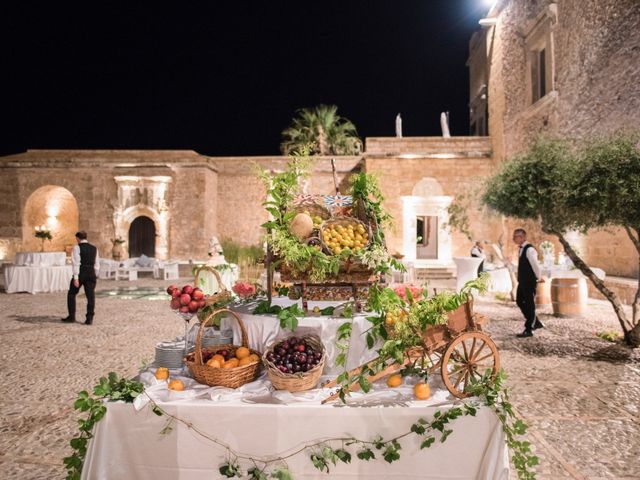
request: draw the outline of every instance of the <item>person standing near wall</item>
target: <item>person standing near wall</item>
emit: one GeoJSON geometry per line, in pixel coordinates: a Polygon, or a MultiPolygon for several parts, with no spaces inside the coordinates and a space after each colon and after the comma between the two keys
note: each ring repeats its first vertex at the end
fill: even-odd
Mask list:
{"type": "Polygon", "coordinates": [[[541,274],[536,251],[534,247],[526,239],[526,230],[519,228],[513,232],[513,240],[519,247],[519,251],[518,270],[517,274],[518,284],[516,298],[516,302],[525,318],[525,330],[516,336],[520,337],[533,337],[533,330],[545,327],[536,315],[535,299],[537,283],[545,281],[541,274]]]}
{"type": "Polygon", "coordinates": [[[476,241],[470,252],[470,256],[476,258],[480,258],[483,260],[478,267],[478,277],[482,273],[486,256],[482,247],[482,241],[476,241]]]}
{"type": "Polygon", "coordinates": [[[78,244],[73,248],[72,255],[72,261],[73,275],[67,297],[68,316],[61,320],[66,323],[71,323],[75,322],[76,307],[76,298],[81,286],[83,286],[87,299],[86,325],[91,325],[93,321],[95,310],[95,290],[99,268],[99,258],[97,248],[87,241],[87,233],[84,231],[78,231],[75,236],[78,244]]]}

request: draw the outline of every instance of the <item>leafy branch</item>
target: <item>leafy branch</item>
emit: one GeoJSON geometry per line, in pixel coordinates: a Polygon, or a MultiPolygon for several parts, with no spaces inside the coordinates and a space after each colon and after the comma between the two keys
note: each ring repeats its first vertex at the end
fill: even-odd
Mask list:
{"type": "Polygon", "coordinates": [[[88,441],[93,437],[94,426],[103,418],[106,413],[105,400],[131,402],[142,392],[144,387],[141,383],[118,377],[114,372],[110,372],[107,377],[100,378],[99,382],[93,389],[93,397],[86,391],[79,392],[78,397],[74,404],[74,409],[88,414],[85,418],[78,419],[80,434],[70,440],[70,445],[74,451],[70,456],[64,458],[63,462],[67,470],[67,480],[79,480],[86,455],[88,441]]]}

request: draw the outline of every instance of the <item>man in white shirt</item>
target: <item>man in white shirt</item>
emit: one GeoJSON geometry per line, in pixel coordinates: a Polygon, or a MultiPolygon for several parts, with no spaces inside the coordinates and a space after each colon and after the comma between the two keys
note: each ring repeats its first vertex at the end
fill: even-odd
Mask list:
{"type": "Polygon", "coordinates": [[[483,260],[478,267],[478,277],[482,273],[484,264],[484,260],[487,258],[482,247],[482,243],[480,241],[476,241],[470,252],[470,256],[476,258],[480,258],[483,260]]]}
{"type": "Polygon", "coordinates": [[[518,337],[533,337],[533,330],[544,327],[541,321],[537,318],[535,308],[535,299],[537,284],[545,281],[541,274],[536,250],[526,239],[526,230],[519,228],[513,232],[513,240],[519,247],[518,276],[518,284],[516,298],[516,302],[525,317],[525,329],[518,337]]]}
{"type": "Polygon", "coordinates": [[[87,299],[87,311],[85,324],[91,326],[95,312],[95,290],[99,268],[99,255],[96,247],[90,244],[87,240],[87,234],[83,231],[76,232],[76,240],[78,244],[72,249],[72,263],[73,275],[67,297],[68,310],[69,315],[61,321],[68,323],[75,323],[76,303],[76,296],[83,285],[87,299]]]}

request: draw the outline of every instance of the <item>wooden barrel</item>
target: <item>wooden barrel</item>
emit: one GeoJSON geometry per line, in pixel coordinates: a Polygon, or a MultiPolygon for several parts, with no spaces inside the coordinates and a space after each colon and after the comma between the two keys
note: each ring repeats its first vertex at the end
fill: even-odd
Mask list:
{"type": "Polygon", "coordinates": [[[549,279],[545,278],[545,282],[541,282],[537,284],[536,292],[535,301],[536,306],[544,306],[551,305],[551,283],[549,279]]]}
{"type": "Polygon", "coordinates": [[[587,283],[585,278],[553,278],[551,282],[551,297],[554,315],[559,317],[580,315],[586,313],[588,293],[587,283]]]}

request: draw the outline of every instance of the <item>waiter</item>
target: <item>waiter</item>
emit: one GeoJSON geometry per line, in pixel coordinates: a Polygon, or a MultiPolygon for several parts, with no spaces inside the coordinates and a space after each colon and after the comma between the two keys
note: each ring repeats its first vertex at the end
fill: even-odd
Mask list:
{"type": "Polygon", "coordinates": [[[518,272],[517,276],[518,284],[516,298],[516,302],[525,318],[525,330],[516,336],[521,337],[533,337],[533,330],[544,327],[541,321],[537,318],[535,308],[535,299],[537,284],[545,281],[541,274],[536,249],[526,239],[526,230],[519,228],[513,232],[513,240],[519,247],[519,251],[518,272]]]}
{"type": "Polygon", "coordinates": [[[93,320],[95,307],[95,290],[99,268],[99,260],[97,248],[87,241],[87,233],[84,231],[78,231],[75,236],[78,245],[74,246],[72,253],[72,261],[73,275],[67,297],[68,312],[68,316],[61,321],[68,323],[75,323],[76,303],[76,298],[81,286],[83,286],[87,299],[86,325],[91,325],[93,320]]]}

